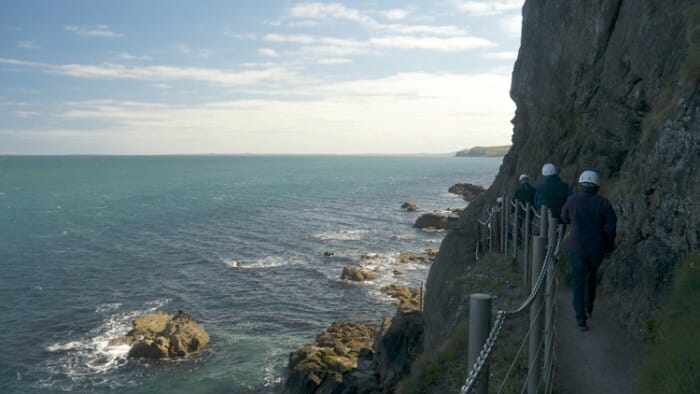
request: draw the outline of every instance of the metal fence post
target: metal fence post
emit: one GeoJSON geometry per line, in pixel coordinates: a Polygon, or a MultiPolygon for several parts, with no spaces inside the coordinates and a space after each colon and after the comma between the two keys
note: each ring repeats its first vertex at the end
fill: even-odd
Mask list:
{"type": "Polygon", "coordinates": [[[518,250],[519,228],[519,217],[520,205],[518,200],[514,200],[515,204],[514,214],[513,221],[513,230],[512,234],[513,234],[512,240],[513,246],[513,257],[517,262],[518,256],[518,250]]]}
{"type": "Polygon", "coordinates": [[[504,218],[503,239],[504,247],[502,251],[506,257],[508,254],[508,236],[511,219],[510,221],[510,209],[511,207],[510,198],[506,196],[504,199],[504,218]]]}
{"type": "Polygon", "coordinates": [[[523,243],[523,260],[522,264],[523,274],[523,283],[525,288],[528,288],[529,279],[529,258],[530,260],[529,251],[530,236],[531,222],[531,205],[529,201],[526,205],[525,225],[523,243]]]}
{"type": "Polygon", "coordinates": [[[538,236],[547,237],[547,214],[548,210],[546,206],[542,204],[540,212],[540,227],[538,236]]]}
{"type": "MultiPolygon", "coordinates": [[[[491,310],[492,298],[489,294],[477,294],[470,295],[469,328],[468,364],[471,368],[476,362],[486,340],[489,334],[491,322],[491,310]]],[[[488,376],[489,378],[488,364],[485,364],[477,384],[475,392],[479,394],[488,394],[488,376]]]]}
{"type": "MultiPolygon", "coordinates": [[[[543,303],[542,296],[542,292],[539,292],[530,307],[530,322],[531,330],[529,339],[528,366],[528,380],[527,384],[528,394],[537,394],[539,385],[541,362],[541,355],[539,352],[542,334],[542,319],[541,308],[543,303]]],[[[532,283],[532,289],[537,285],[537,278],[542,267],[546,256],[545,251],[546,238],[542,236],[533,237],[532,283]]]]}
{"type": "MultiPolygon", "coordinates": [[[[545,288],[545,316],[544,339],[544,375],[545,379],[550,379],[552,374],[551,365],[553,354],[553,332],[554,320],[555,272],[554,263],[549,263],[547,269],[545,288]]],[[[549,229],[548,234],[548,246],[554,253],[554,248],[556,248],[558,224],[558,220],[552,216],[551,211],[548,217],[548,225],[549,229]]]]}

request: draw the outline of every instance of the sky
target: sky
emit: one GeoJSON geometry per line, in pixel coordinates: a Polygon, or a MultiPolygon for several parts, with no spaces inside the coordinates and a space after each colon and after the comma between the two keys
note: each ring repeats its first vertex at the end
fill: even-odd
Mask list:
{"type": "Polygon", "coordinates": [[[0,154],[366,154],[447,153],[478,145],[509,145],[515,106],[509,96],[511,74],[520,43],[522,0],[351,1],[339,2],[260,1],[96,0],[47,1],[1,1],[0,7],[0,154]]]}

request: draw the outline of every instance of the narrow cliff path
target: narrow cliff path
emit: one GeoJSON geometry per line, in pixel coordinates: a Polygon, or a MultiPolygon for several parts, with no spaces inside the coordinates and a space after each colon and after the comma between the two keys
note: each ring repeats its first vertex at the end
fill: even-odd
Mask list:
{"type": "Polygon", "coordinates": [[[556,323],[557,333],[556,345],[558,362],[556,374],[557,387],[563,392],[568,394],[617,393],[633,394],[638,392],[636,366],[642,352],[642,345],[632,340],[614,320],[609,312],[600,303],[596,304],[593,316],[588,322],[589,330],[584,332],[578,331],[571,302],[572,290],[561,283],[557,290],[557,299],[558,315],[556,323]]]}

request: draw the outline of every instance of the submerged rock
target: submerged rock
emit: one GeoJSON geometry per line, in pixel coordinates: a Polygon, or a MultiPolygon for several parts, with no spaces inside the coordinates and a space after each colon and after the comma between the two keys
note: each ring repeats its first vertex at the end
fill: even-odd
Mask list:
{"type": "Polygon", "coordinates": [[[153,359],[186,357],[201,352],[209,341],[209,336],[202,326],[197,323],[186,314],[180,311],[175,315],[162,311],[154,313],[133,320],[133,328],[126,336],[113,339],[109,342],[108,347],[124,345],[132,345],[128,355],[132,358],[153,358],[153,359]]]}
{"type": "Polygon", "coordinates": [[[411,202],[404,202],[402,206],[401,205],[401,209],[404,209],[409,212],[415,212],[419,210],[419,207],[415,204],[411,202]]]}
{"type": "Polygon", "coordinates": [[[351,267],[349,266],[344,267],[341,275],[341,279],[359,282],[370,281],[375,279],[379,276],[377,274],[363,271],[358,268],[351,267]]]}

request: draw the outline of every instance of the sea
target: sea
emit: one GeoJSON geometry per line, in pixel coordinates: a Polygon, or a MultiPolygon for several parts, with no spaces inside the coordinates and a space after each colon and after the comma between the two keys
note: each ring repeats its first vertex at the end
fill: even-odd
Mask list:
{"type": "Polygon", "coordinates": [[[380,292],[381,287],[393,283],[416,288],[428,277],[429,265],[397,263],[399,252],[423,253],[427,248],[439,248],[444,233],[418,230],[411,226],[419,214],[399,209],[406,200],[418,204],[423,212],[465,207],[467,203],[446,190],[458,181],[490,186],[503,159],[497,158],[434,156],[247,156],[206,155],[200,156],[0,156],[0,393],[258,393],[277,392],[282,381],[289,353],[309,342],[336,321],[377,322],[397,310],[391,299],[380,292]],[[128,360],[126,347],[106,348],[108,340],[128,333],[134,318],[159,310],[188,313],[208,331],[212,340],[205,352],[196,357],[175,361],[128,360]],[[380,271],[378,280],[355,284],[339,278],[345,265],[380,271]],[[364,253],[376,253],[376,260],[361,259],[364,253]]]}

